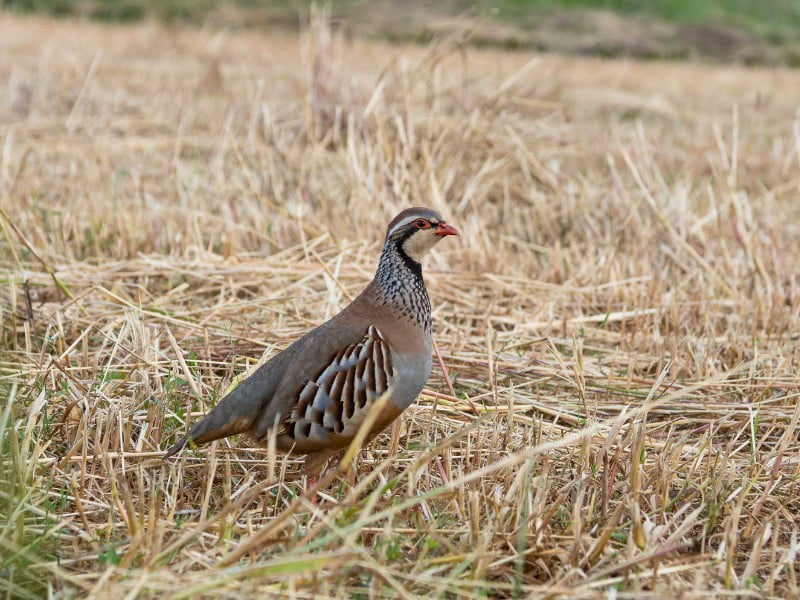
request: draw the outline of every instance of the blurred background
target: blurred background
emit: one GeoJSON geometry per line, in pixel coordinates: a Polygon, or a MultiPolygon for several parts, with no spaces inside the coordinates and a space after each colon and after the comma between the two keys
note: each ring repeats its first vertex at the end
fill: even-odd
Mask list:
{"type": "MultiPolygon", "coordinates": [[[[472,21],[470,42],[475,45],[514,49],[523,49],[603,56],[626,56],[649,59],[678,59],[697,58],[714,61],[752,64],[800,66],[800,2],[793,0],[448,0],[438,2],[416,0],[339,0],[329,5],[335,24],[354,35],[370,38],[426,43],[440,35],[461,30],[465,20],[472,21]]],[[[0,7],[20,13],[43,13],[107,21],[126,22],[150,19],[167,22],[201,24],[213,27],[298,29],[308,14],[309,2],[291,0],[0,0],[0,7]]]]}

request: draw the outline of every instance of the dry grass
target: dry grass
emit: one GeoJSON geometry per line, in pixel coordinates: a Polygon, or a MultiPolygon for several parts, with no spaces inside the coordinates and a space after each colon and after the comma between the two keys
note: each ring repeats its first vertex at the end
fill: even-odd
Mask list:
{"type": "Polygon", "coordinates": [[[3,264],[2,410],[2,584],[12,595],[72,597],[501,597],[522,596],[639,598],[800,594],[800,382],[798,375],[800,320],[800,72],[604,61],[461,50],[457,40],[407,50],[342,40],[320,20],[301,38],[203,32],[154,26],[111,27],[0,16],[0,180],[3,264]],[[398,208],[420,203],[439,209],[464,235],[442,244],[427,266],[438,343],[454,387],[437,367],[424,394],[392,432],[361,453],[349,475],[326,482],[314,507],[304,495],[299,462],[229,439],[165,465],[159,457],[165,447],[223,394],[233,379],[342,307],[372,276],[386,221],[398,208]]]}

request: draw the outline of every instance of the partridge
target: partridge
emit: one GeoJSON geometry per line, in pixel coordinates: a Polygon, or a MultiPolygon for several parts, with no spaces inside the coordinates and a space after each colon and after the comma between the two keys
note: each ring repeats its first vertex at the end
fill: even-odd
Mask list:
{"type": "Polygon", "coordinates": [[[440,239],[459,233],[433,210],[417,207],[401,211],[389,224],[375,277],[351,303],[331,319],[309,332],[269,360],[237,386],[165,454],[165,459],[177,453],[190,441],[200,444],[236,434],[246,434],[263,444],[274,434],[279,451],[306,455],[306,470],[312,473],[351,442],[377,400],[388,390],[388,396],[365,438],[371,439],[398,417],[419,395],[431,372],[432,361],[431,308],[421,269],[421,260],[440,239]]]}

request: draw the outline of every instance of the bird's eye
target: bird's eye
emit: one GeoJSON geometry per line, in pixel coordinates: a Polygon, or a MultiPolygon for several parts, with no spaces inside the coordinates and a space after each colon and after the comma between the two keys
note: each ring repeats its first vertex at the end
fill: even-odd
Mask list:
{"type": "Polygon", "coordinates": [[[419,229],[425,229],[430,227],[430,223],[424,219],[419,219],[414,222],[414,226],[419,229]]]}

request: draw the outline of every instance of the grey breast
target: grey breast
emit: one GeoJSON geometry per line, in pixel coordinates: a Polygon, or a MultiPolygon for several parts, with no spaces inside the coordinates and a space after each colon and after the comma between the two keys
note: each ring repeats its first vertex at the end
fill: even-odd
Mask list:
{"type": "Polygon", "coordinates": [[[430,375],[432,366],[432,354],[431,343],[429,338],[424,345],[425,351],[421,353],[417,352],[405,353],[396,351],[392,352],[395,375],[393,382],[392,401],[401,412],[415,401],[421,392],[430,375]]]}

